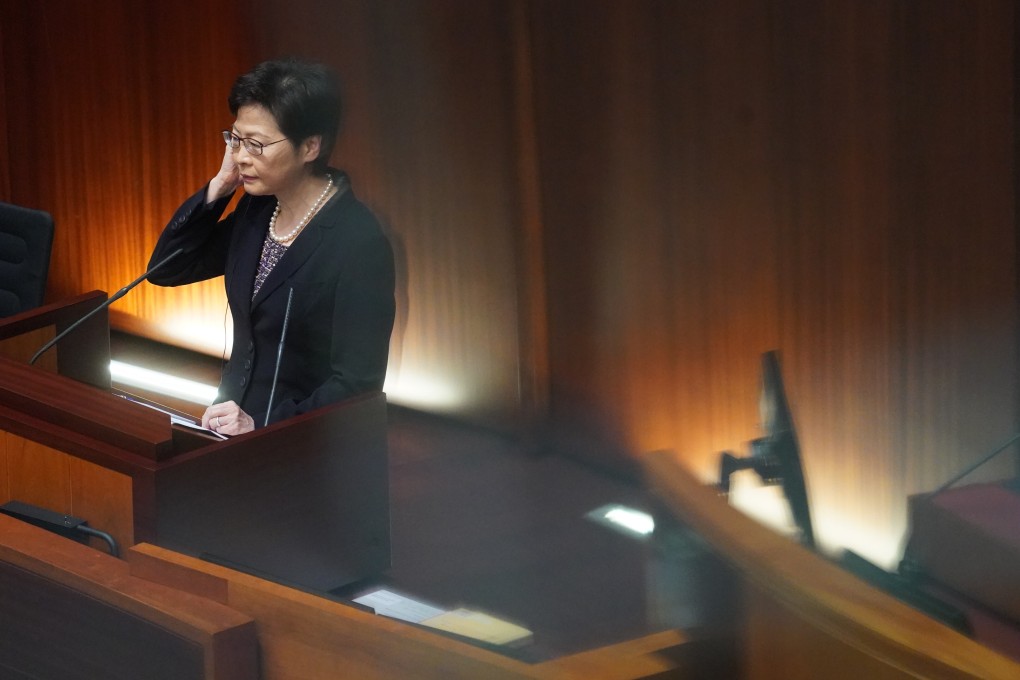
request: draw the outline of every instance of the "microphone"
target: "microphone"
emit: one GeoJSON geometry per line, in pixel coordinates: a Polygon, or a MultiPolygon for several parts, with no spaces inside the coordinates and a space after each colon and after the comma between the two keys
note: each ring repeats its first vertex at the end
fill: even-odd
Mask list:
{"type": "Polygon", "coordinates": [[[938,494],[941,493],[990,460],[1006,449],[1020,438],[1020,433],[1015,433],[984,455],[974,463],[930,493],[928,497],[933,497],[938,494]]]}
{"type": "Polygon", "coordinates": [[[281,362],[289,318],[292,300],[294,291],[292,286],[289,291],[278,349],[277,357],[271,389],[268,402],[264,426],[268,425],[277,382],[278,375],[281,362]]]}
{"type": "Polygon", "coordinates": [[[87,320],[121,298],[145,279],[152,273],[183,252],[184,247],[178,249],[160,261],[135,280],[123,288],[87,314],[76,321],[41,347],[32,357],[29,361],[29,365],[33,365],[40,356],[87,320]]]}

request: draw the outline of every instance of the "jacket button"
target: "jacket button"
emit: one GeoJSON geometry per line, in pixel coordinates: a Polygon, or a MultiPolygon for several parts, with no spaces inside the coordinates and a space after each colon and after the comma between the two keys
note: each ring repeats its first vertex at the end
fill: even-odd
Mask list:
{"type": "Polygon", "coordinates": [[[251,368],[251,362],[250,360],[246,360],[244,365],[246,370],[250,370],[251,368]]]}
{"type": "Polygon", "coordinates": [[[243,375],[240,379],[240,386],[243,387],[245,386],[247,382],[247,377],[243,375]]]}

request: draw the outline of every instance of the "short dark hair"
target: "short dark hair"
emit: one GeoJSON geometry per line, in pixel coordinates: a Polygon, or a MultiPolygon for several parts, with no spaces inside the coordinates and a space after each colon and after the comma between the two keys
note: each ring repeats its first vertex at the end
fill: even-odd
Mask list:
{"type": "Polygon", "coordinates": [[[252,71],[237,77],[227,101],[231,112],[235,117],[242,106],[254,104],[263,106],[273,115],[282,133],[296,145],[315,134],[321,137],[321,151],[313,166],[319,172],[325,171],[338,133],[342,108],[339,87],[335,74],[324,65],[291,57],[259,63],[252,71]]]}

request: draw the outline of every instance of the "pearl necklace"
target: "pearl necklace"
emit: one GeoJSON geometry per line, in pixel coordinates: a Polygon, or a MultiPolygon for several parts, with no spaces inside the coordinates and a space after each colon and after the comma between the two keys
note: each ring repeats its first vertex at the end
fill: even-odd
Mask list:
{"type": "Polygon", "coordinates": [[[279,200],[271,217],[269,225],[269,235],[275,242],[283,244],[294,239],[297,235],[320,208],[326,197],[334,184],[332,175],[329,173],[326,187],[303,217],[291,231],[283,236],[279,236],[276,232],[276,222],[281,208],[279,200]]]}

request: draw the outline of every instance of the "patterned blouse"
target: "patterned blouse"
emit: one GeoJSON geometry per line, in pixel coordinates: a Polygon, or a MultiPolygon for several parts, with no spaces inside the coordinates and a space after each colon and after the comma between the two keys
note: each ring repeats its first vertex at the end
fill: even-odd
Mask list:
{"type": "Polygon", "coordinates": [[[262,250],[253,288],[252,299],[257,295],[262,285],[270,273],[282,257],[287,251],[288,247],[273,240],[267,231],[262,250]]]}
{"type": "MultiPolygon", "coordinates": [[[[253,287],[252,300],[256,297],[265,280],[287,251],[289,246],[281,244],[272,239],[267,228],[267,230],[253,287]]],[[[332,202],[349,188],[349,183],[344,175],[336,180],[336,192],[319,211],[324,210],[328,204],[332,202]]],[[[312,221],[318,216],[317,212],[308,223],[312,221]]]]}

